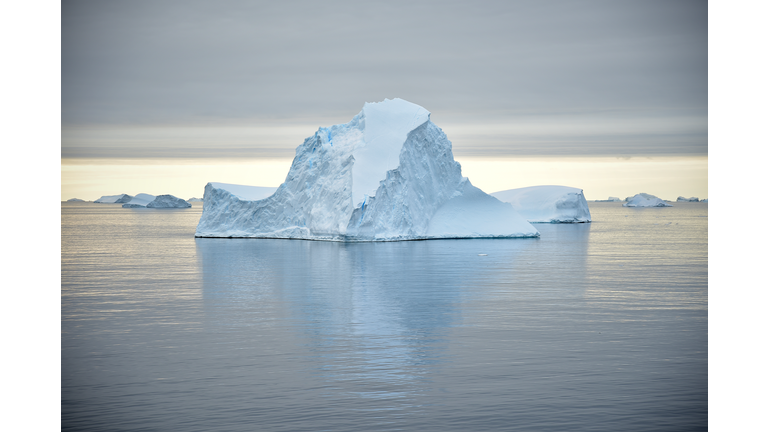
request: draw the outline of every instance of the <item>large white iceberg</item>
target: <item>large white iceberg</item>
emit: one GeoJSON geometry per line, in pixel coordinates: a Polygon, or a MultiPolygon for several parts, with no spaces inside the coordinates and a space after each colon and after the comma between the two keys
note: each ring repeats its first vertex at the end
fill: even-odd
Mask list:
{"type": "Polygon", "coordinates": [[[591,222],[591,215],[582,189],[564,186],[535,186],[513,189],[492,193],[491,195],[504,202],[510,203],[517,212],[530,222],[535,223],[580,223],[591,222]]]}
{"type": "Polygon", "coordinates": [[[627,202],[622,206],[627,207],[672,207],[672,205],[668,204],[661,199],[653,195],[648,194],[644,193],[639,193],[632,197],[627,198],[627,202]]]}
{"type": "Polygon", "coordinates": [[[93,202],[95,203],[125,203],[130,202],[133,198],[133,196],[126,194],[118,194],[120,195],[103,196],[98,199],[93,202]]]}
{"type": "Polygon", "coordinates": [[[251,198],[235,185],[209,183],[205,186],[203,211],[195,237],[287,238],[340,241],[388,241],[443,238],[536,237],[540,233],[511,207],[471,185],[468,179],[461,176],[461,167],[453,158],[451,143],[441,129],[431,122],[429,111],[400,98],[376,103],[366,103],[362,111],[348,123],[320,129],[300,145],[284,183],[271,195],[265,198],[251,198]]]}

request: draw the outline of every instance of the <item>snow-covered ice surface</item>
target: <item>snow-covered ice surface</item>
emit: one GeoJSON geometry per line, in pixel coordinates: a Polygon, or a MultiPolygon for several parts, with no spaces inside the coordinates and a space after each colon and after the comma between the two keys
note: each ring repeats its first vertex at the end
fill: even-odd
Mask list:
{"type": "Polygon", "coordinates": [[[168,194],[160,195],[146,205],[147,208],[190,208],[191,204],[182,199],[168,194]]]}
{"type": "Polygon", "coordinates": [[[686,198],[682,196],[679,196],[676,201],[679,202],[699,202],[699,198],[698,197],[694,197],[686,198]]]}
{"type": "Polygon", "coordinates": [[[673,207],[656,196],[644,193],[639,193],[632,197],[627,199],[627,202],[622,206],[627,207],[673,207]]]}
{"type": "Polygon", "coordinates": [[[496,192],[491,195],[504,202],[510,203],[517,212],[530,222],[535,223],[578,223],[591,222],[590,211],[582,189],[564,186],[546,186],[533,186],[496,192]]]}
{"type": "Polygon", "coordinates": [[[133,197],[127,194],[118,194],[120,195],[103,196],[98,199],[93,202],[95,203],[125,203],[130,202],[133,197]]]}
{"type": "Polygon", "coordinates": [[[486,194],[461,176],[461,167],[453,158],[451,143],[441,129],[431,122],[430,113],[421,107],[401,99],[387,100],[377,103],[366,103],[362,111],[348,123],[320,129],[300,145],[284,183],[268,197],[249,198],[246,190],[219,183],[208,183],[205,188],[203,211],[196,232],[197,237],[285,238],[342,241],[388,241],[445,238],[534,237],[540,233],[510,206],[486,194]]]}
{"type": "Polygon", "coordinates": [[[122,205],[123,208],[133,208],[146,207],[148,203],[152,202],[156,197],[153,195],[142,193],[135,195],[129,202],[122,205]]]}

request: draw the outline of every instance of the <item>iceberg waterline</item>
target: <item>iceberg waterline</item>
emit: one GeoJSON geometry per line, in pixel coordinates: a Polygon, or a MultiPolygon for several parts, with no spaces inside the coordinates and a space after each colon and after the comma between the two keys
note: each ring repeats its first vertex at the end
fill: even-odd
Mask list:
{"type": "Polygon", "coordinates": [[[300,145],[284,183],[267,197],[252,196],[241,186],[209,182],[205,188],[203,212],[196,231],[196,237],[228,237],[275,238],[344,241],[387,241],[450,238],[492,238],[537,237],[540,233],[508,204],[504,203],[473,186],[468,179],[461,176],[461,167],[453,158],[451,143],[441,129],[431,122],[429,112],[422,107],[400,99],[387,100],[377,103],[366,103],[362,111],[348,123],[320,129],[300,145]]]}

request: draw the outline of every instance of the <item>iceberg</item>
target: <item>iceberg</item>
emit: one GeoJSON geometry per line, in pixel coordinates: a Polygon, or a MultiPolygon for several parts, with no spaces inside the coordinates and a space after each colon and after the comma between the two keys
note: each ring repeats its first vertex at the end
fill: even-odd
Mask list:
{"type": "Polygon", "coordinates": [[[639,193],[632,197],[627,198],[627,202],[622,206],[627,207],[672,207],[672,205],[668,204],[664,201],[656,196],[644,193],[639,193]]]}
{"type": "Polygon", "coordinates": [[[200,198],[193,197],[186,200],[188,203],[197,202],[203,202],[203,200],[204,199],[200,198]]]}
{"type": "Polygon", "coordinates": [[[184,200],[171,195],[162,195],[156,196],[142,193],[136,195],[133,199],[122,206],[124,208],[190,208],[191,204],[184,200]]]}
{"type": "Polygon", "coordinates": [[[533,186],[496,192],[491,195],[506,203],[510,203],[516,211],[531,223],[582,223],[591,222],[591,215],[582,189],[564,186],[533,186]]]}
{"type": "Polygon", "coordinates": [[[102,196],[93,203],[125,203],[130,202],[134,197],[126,194],[118,194],[120,195],[102,196]]]}
{"type": "Polygon", "coordinates": [[[77,198],[72,198],[70,199],[69,199],[65,202],[85,202],[84,200],[77,198]]]}
{"type": "Polygon", "coordinates": [[[156,197],[153,195],[142,193],[135,195],[129,202],[122,205],[123,208],[142,208],[147,206],[147,204],[154,200],[156,197]]]}
{"type": "Polygon", "coordinates": [[[191,204],[182,199],[168,194],[160,195],[150,202],[146,204],[146,208],[190,208],[191,204]]]}
{"type": "Polygon", "coordinates": [[[699,202],[699,198],[697,197],[686,198],[682,196],[679,196],[676,201],[679,202],[699,202]]]}
{"type": "Polygon", "coordinates": [[[500,201],[472,185],[461,173],[461,167],[453,158],[451,143],[442,130],[430,121],[430,113],[420,106],[401,99],[387,99],[378,103],[366,103],[361,112],[348,123],[320,128],[300,145],[284,183],[273,191],[220,183],[209,183],[205,186],[203,210],[195,235],[201,237],[277,238],[338,241],[391,241],[448,238],[495,238],[538,237],[540,233],[508,204],[500,201]]]}

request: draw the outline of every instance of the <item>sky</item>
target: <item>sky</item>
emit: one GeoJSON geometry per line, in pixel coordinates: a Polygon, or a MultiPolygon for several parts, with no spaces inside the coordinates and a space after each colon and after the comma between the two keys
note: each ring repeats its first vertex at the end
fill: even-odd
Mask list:
{"type": "Polygon", "coordinates": [[[349,122],[366,103],[399,97],[429,109],[432,121],[446,132],[465,176],[487,192],[541,184],[560,184],[583,188],[587,199],[623,198],[644,191],[670,200],[680,196],[708,197],[708,3],[701,1],[482,1],[476,2],[420,1],[363,2],[351,1],[145,1],[115,2],[68,0],[61,3],[61,198],[91,199],[121,193],[169,193],[185,198],[200,196],[207,181],[277,186],[284,180],[297,146],[320,127],[349,122]]]}

